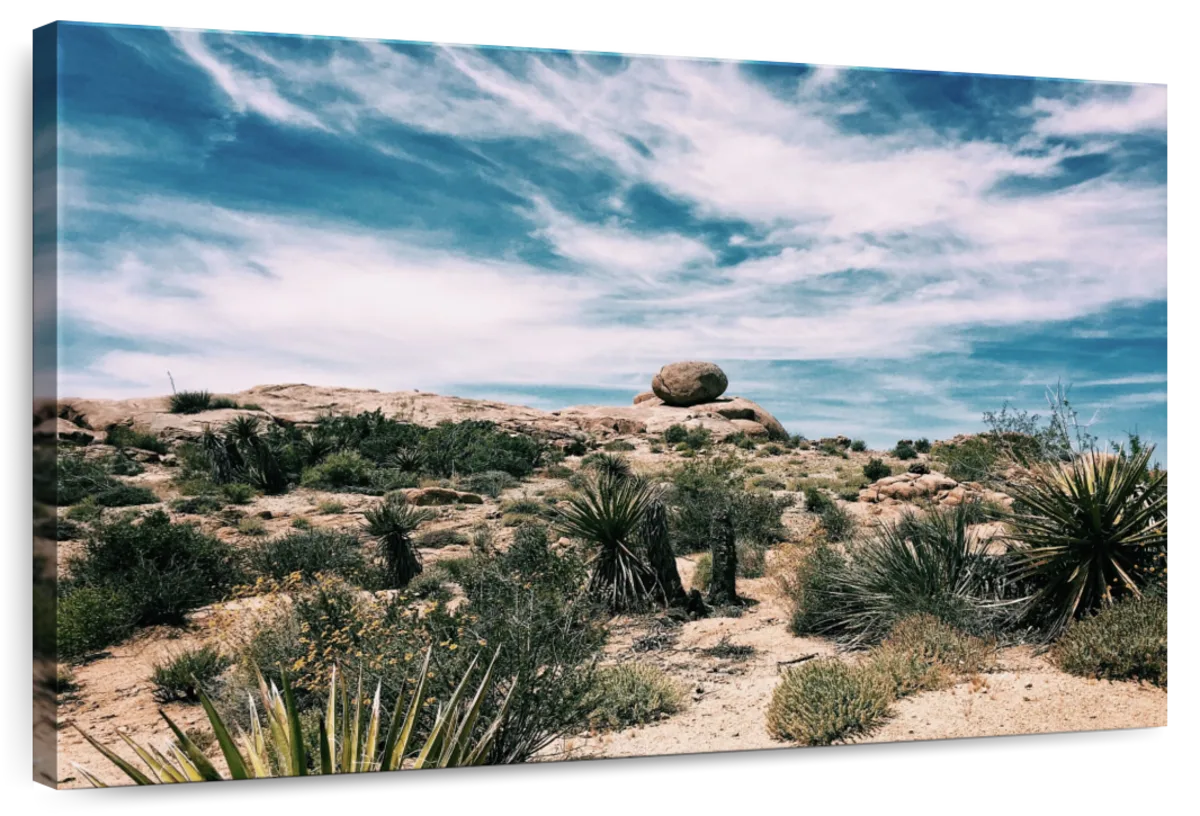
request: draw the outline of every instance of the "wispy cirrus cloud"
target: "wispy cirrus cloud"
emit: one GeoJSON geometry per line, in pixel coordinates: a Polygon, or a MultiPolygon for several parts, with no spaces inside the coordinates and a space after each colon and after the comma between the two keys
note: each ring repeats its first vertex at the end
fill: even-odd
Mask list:
{"type": "Polygon", "coordinates": [[[1036,371],[1127,391],[1125,407],[1137,407],[1137,376],[1165,376],[1165,358],[1120,360],[1097,345],[1133,336],[1128,314],[1154,314],[1165,297],[1165,89],[1158,88],[481,49],[192,32],[126,33],[104,48],[134,48],[158,67],[140,116],[67,102],[63,166],[73,173],[65,218],[76,227],[65,248],[63,315],[99,341],[66,366],[66,381],[95,394],[155,390],[165,367],[190,370],[208,388],[229,388],[285,379],[436,389],[464,383],[592,388],[633,388],[667,358],[705,356],[748,374],[762,365],[791,364],[844,396],[816,402],[779,384],[766,387],[797,421],[850,415],[849,393],[874,392],[877,434],[919,421],[945,429],[1005,393],[998,385],[945,393],[957,377],[1023,379],[1031,347],[1044,348],[1036,371]],[[156,115],[153,99],[168,95],[211,102],[200,117],[156,115]],[[149,122],[160,146],[152,168],[144,147],[149,122]],[[912,383],[887,380],[902,360],[912,383]],[[161,167],[174,154],[195,159],[161,167]]]}

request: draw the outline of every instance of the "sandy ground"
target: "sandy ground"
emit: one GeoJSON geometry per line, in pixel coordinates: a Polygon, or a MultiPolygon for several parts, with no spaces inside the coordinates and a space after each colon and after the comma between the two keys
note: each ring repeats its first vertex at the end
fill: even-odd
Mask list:
{"type": "MultiPolygon", "coordinates": [[[[808,655],[834,655],[831,642],[793,637],[787,630],[788,611],[769,578],[739,581],[739,592],[753,601],[738,617],[709,618],[664,629],[653,617],[612,621],[609,660],[635,660],[657,664],[686,689],[686,708],[665,720],[612,733],[576,735],[556,742],[544,751],[542,761],[786,747],[766,734],[765,713],[783,663],[808,655]],[[701,651],[723,642],[754,647],[754,654],[741,660],[711,656],[701,651]],[[659,649],[634,650],[643,637],[665,634],[659,649]]],[[[1025,648],[1004,651],[999,671],[977,681],[898,702],[893,719],[863,741],[885,741],[1166,725],[1167,692],[1134,684],[1090,681],[1062,674],[1025,648]]],[[[120,741],[119,733],[164,746],[170,734],[158,712],[149,678],[155,664],[177,650],[219,638],[224,610],[238,616],[253,598],[198,611],[190,629],[151,629],[72,670],[79,690],[60,698],[59,723],[74,722],[126,757],[133,755],[120,741]]],[[[270,513],[264,524],[266,536],[284,535],[301,516],[317,527],[360,529],[363,511],[379,499],[362,496],[322,493],[301,488],[279,497],[259,497],[240,509],[248,516],[270,513]],[[336,499],[344,505],[344,513],[324,516],[317,509],[323,499],[336,499]]],[[[838,473],[859,468],[872,453],[852,454],[847,461],[811,451],[791,451],[781,456],[756,455],[753,460],[765,474],[784,480],[812,477],[836,478],[838,473]]],[[[64,787],[85,786],[72,765],[79,762],[108,783],[124,784],[125,778],[68,726],[58,732],[58,771],[64,787]]],[[[454,529],[466,533],[481,522],[489,524],[501,549],[511,539],[512,529],[503,525],[498,501],[436,508],[437,518],[421,530],[454,529]]],[[[629,437],[638,448],[628,456],[637,470],[651,474],[676,463],[673,453],[651,453],[646,437],[629,437]]],[[[199,523],[204,530],[243,548],[261,541],[209,517],[171,515],[177,520],[199,523]]],[[[166,501],[178,495],[171,482],[172,469],[150,464],[145,473],[128,481],[148,485],[166,501]]],[[[793,541],[803,541],[814,523],[799,501],[785,512],[783,519],[793,541]]],[[[568,487],[562,480],[538,478],[505,493],[503,498],[552,494],[568,487]]],[[[183,729],[207,725],[200,706],[175,703],[162,707],[183,729]]],[[[865,525],[896,516],[903,508],[842,504],[865,525]]],[[[427,564],[468,554],[468,547],[453,546],[422,552],[427,564]]],[[[77,542],[62,542],[58,553],[60,565],[79,549],[77,542]]],[[[690,583],[694,560],[678,560],[685,583],[690,583]]]]}

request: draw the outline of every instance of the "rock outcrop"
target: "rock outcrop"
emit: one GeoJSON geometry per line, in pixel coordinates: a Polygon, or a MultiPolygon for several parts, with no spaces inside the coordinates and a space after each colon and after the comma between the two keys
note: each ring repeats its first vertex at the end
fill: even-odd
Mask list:
{"type": "Polygon", "coordinates": [[[960,483],[940,473],[932,472],[925,474],[906,473],[881,479],[861,490],[858,501],[867,503],[892,504],[922,500],[937,505],[956,506],[968,501],[987,501],[1009,506],[1012,501],[1009,496],[989,489],[975,482],[960,483]]]}
{"type": "Polygon", "coordinates": [[[673,363],[663,366],[653,379],[651,384],[653,393],[666,404],[679,407],[686,407],[713,401],[722,395],[728,387],[728,380],[724,372],[713,363],[694,361],[673,363]]]}

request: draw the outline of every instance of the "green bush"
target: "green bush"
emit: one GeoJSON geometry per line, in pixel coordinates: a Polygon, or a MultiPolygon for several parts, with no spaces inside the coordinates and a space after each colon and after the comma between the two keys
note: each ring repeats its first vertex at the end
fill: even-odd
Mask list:
{"type": "Polygon", "coordinates": [[[75,505],[91,497],[98,501],[100,495],[107,493],[107,502],[102,506],[124,506],[109,503],[120,496],[119,490],[127,485],[112,476],[109,466],[111,460],[85,457],[82,453],[71,452],[58,455],[56,466],[52,468],[56,481],[54,498],[59,506],[75,505]]]}
{"type": "Polygon", "coordinates": [[[702,462],[690,462],[673,472],[667,500],[675,512],[670,532],[674,552],[682,554],[707,550],[710,545],[710,525],[713,512],[720,507],[730,510],[736,537],[757,543],[770,544],[786,539],[787,532],[782,522],[783,511],[794,501],[791,496],[775,496],[764,492],[743,490],[734,460],[716,459],[702,462]]]}
{"type": "Polygon", "coordinates": [[[835,505],[833,501],[824,490],[816,487],[809,487],[804,490],[805,508],[810,512],[818,515],[822,513],[830,507],[835,505]]]}
{"type": "Polygon", "coordinates": [[[470,544],[468,536],[457,530],[443,529],[426,532],[418,537],[415,542],[417,547],[428,549],[439,549],[448,546],[458,546],[470,544]]]}
{"type": "Polygon", "coordinates": [[[931,458],[940,463],[939,469],[949,477],[958,481],[987,481],[991,478],[1001,459],[1001,448],[988,438],[983,436],[973,436],[958,442],[939,442],[931,447],[931,458]]]}
{"type": "Polygon", "coordinates": [[[479,473],[466,475],[459,480],[462,489],[496,498],[505,490],[515,486],[518,482],[513,476],[504,471],[487,471],[479,473]]]}
{"type": "Polygon", "coordinates": [[[866,451],[866,445],[865,440],[857,439],[852,441],[851,446],[851,450],[855,452],[862,452],[866,451]]]}
{"type": "Polygon", "coordinates": [[[119,449],[128,448],[133,448],[155,452],[161,454],[166,454],[169,449],[168,445],[151,433],[125,425],[113,424],[106,427],[106,443],[119,449]]]}
{"type": "Polygon", "coordinates": [[[786,484],[775,476],[764,475],[752,479],[750,483],[753,488],[770,491],[777,491],[786,489],[786,484]]]}
{"type": "Polygon", "coordinates": [[[220,491],[227,501],[232,504],[241,505],[249,503],[253,499],[255,494],[254,489],[249,485],[235,482],[226,484],[220,485],[220,491]]]}
{"type": "Polygon", "coordinates": [[[892,475],[891,468],[880,459],[876,458],[871,458],[866,465],[863,466],[862,471],[865,477],[874,482],[892,475]]]}
{"type": "Polygon", "coordinates": [[[688,429],[681,424],[673,424],[666,429],[663,433],[663,441],[669,445],[674,445],[682,443],[687,439],[688,433],[688,429]]]}
{"type": "Polygon", "coordinates": [[[623,663],[613,666],[603,667],[596,672],[594,684],[588,696],[588,724],[595,729],[616,729],[647,723],[674,714],[682,708],[684,697],[681,687],[656,666],[640,663],[623,663]]]}
{"type": "Polygon", "coordinates": [[[703,593],[707,592],[712,576],[712,559],[710,553],[703,553],[697,559],[691,582],[691,588],[699,591],[703,593]]]}
{"type": "Polygon", "coordinates": [[[86,541],[81,553],[69,561],[71,592],[85,587],[114,590],[127,598],[134,612],[133,619],[138,625],[183,624],[187,613],[198,607],[220,599],[235,582],[237,576],[230,547],[189,524],[172,524],[166,513],[158,509],[141,519],[122,518],[97,529],[86,541]]]}
{"type": "Polygon", "coordinates": [[[920,438],[913,443],[913,447],[916,452],[926,454],[930,453],[932,447],[929,439],[925,438],[920,438]]]}
{"type": "Polygon", "coordinates": [[[710,444],[712,436],[711,431],[703,427],[698,426],[689,429],[683,443],[689,448],[693,450],[702,450],[710,444]]]}
{"type": "Polygon", "coordinates": [[[123,640],[131,634],[137,619],[137,607],[120,588],[112,586],[82,586],[71,588],[60,597],[57,608],[57,654],[63,660],[74,660],[123,640]]]}
{"type": "Polygon", "coordinates": [[[608,442],[604,446],[604,450],[612,452],[628,452],[636,450],[636,446],[626,440],[619,439],[608,442]]]}
{"type": "Polygon", "coordinates": [[[317,512],[324,515],[335,515],[342,514],[345,510],[344,504],[335,500],[322,500],[317,507],[317,512]]]}
{"type": "Polygon", "coordinates": [[[1114,680],[1139,680],[1167,687],[1167,604],[1162,598],[1152,597],[1143,600],[1129,599],[1071,624],[1052,650],[1052,659],[1062,670],[1075,675],[1114,680]]]}
{"type": "Polygon", "coordinates": [[[95,494],[96,503],[105,507],[122,507],[135,506],[158,503],[159,499],[153,491],[144,487],[120,483],[114,483],[95,494]]]}
{"type": "Polygon", "coordinates": [[[234,662],[224,655],[213,645],[204,645],[181,651],[154,665],[150,680],[154,685],[153,698],[163,704],[176,701],[199,702],[199,692],[214,681],[234,662]]]}
{"type": "Polygon", "coordinates": [[[854,534],[857,528],[857,524],[853,515],[836,503],[831,502],[820,514],[821,525],[829,542],[844,542],[849,540],[854,534]]]}
{"type": "Polygon", "coordinates": [[[306,487],[333,490],[349,487],[362,487],[371,485],[374,466],[356,451],[344,451],[329,454],[318,464],[306,469],[301,476],[301,484],[306,487]]]}
{"type": "Polygon", "coordinates": [[[237,528],[239,533],[248,536],[259,536],[266,535],[267,529],[264,520],[258,516],[240,518],[237,522],[237,528]]]}
{"type": "Polygon", "coordinates": [[[307,530],[264,541],[249,549],[247,553],[248,568],[257,575],[283,580],[296,572],[306,579],[311,579],[319,573],[340,576],[349,579],[359,578],[365,572],[366,564],[361,544],[357,536],[351,533],[321,530],[307,530]]]}
{"type": "Polygon", "coordinates": [[[892,455],[896,458],[902,460],[911,460],[917,458],[918,453],[910,442],[902,441],[892,450],[892,455]]]}
{"type": "Polygon", "coordinates": [[[225,501],[217,496],[209,494],[173,500],[170,504],[171,509],[177,513],[195,515],[202,515],[217,512],[225,506],[225,501]]]}
{"type": "Polygon", "coordinates": [[[754,439],[742,431],[739,431],[727,436],[724,441],[740,449],[747,450],[753,450],[756,446],[754,439]]]}
{"type": "Polygon", "coordinates": [[[209,392],[202,390],[198,391],[181,391],[171,395],[168,412],[178,414],[191,414],[203,412],[211,409],[213,398],[209,392]]]}
{"type": "Polygon", "coordinates": [[[820,658],[786,671],[769,704],[767,715],[768,732],[776,739],[808,745],[827,745],[869,733],[887,717],[892,697],[891,690],[883,677],[859,667],[849,665],[836,658],[820,658]]]}

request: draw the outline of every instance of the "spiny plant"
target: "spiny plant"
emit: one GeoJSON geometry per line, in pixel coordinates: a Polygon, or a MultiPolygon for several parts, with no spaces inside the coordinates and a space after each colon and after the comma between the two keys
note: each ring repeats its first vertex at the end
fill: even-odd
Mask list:
{"type": "Polygon", "coordinates": [[[215,484],[244,483],[271,495],[281,494],[287,491],[289,480],[278,454],[267,435],[261,433],[259,418],[252,416],[240,416],[228,423],[220,434],[206,427],[200,441],[200,447],[209,470],[209,477],[215,484]]]}
{"type": "Polygon", "coordinates": [[[367,533],[377,540],[384,563],[384,567],[388,580],[394,588],[402,588],[423,571],[420,558],[413,542],[413,534],[421,524],[433,518],[433,514],[425,509],[419,509],[409,505],[402,494],[392,494],[376,507],[364,513],[367,533]]]}
{"type": "Polygon", "coordinates": [[[212,406],[213,396],[206,390],[174,392],[170,399],[169,412],[177,414],[193,414],[209,410],[212,406]]]}
{"type": "Polygon", "coordinates": [[[156,701],[165,703],[177,700],[198,701],[201,686],[215,679],[234,662],[212,644],[206,644],[195,648],[187,649],[169,656],[162,662],[155,664],[151,678],[155,688],[153,695],[156,701]]]}
{"type": "Polygon", "coordinates": [[[1124,597],[1141,597],[1144,588],[1166,569],[1167,535],[1167,473],[1148,469],[1154,448],[1150,446],[1134,454],[1106,454],[1091,450],[1062,463],[1035,468],[1026,480],[1009,488],[1018,509],[1006,518],[1015,579],[1031,581],[1036,587],[1030,598],[1029,615],[1049,614],[1052,632],[1061,630],[1071,619],[1112,605],[1124,597]]]}
{"type": "Polygon", "coordinates": [[[588,591],[614,612],[644,608],[652,597],[656,581],[654,573],[633,551],[637,534],[649,505],[657,496],[657,490],[643,479],[634,477],[618,477],[610,473],[602,473],[582,481],[579,492],[567,498],[565,507],[561,512],[560,527],[565,534],[588,543],[596,549],[588,591]]]}
{"type": "MultiPolygon", "coordinates": [[[[360,676],[353,696],[343,675],[334,668],[331,673],[328,702],[318,721],[318,755],[310,757],[298,707],[286,672],[282,676],[282,689],[258,676],[262,718],[251,696],[249,733],[236,726],[236,739],[204,691],[197,693],[232,779],[355,773],[436,767],[461,767],[485,764],[491,744],[505,718],[514,683],[492,721],[484,726],[480,719],[483,702],[492,687],[495,657],[468,702],[468,683],[478,660],[472,662],[446,704],[438,708],[435,724],[423,743],[410,750],[412,737],[425,703],[424,690],[432,648],[428,652],[406,709],[401,695],[384,732],[381,708],[381,686],[377,686],[368,708],[360,676]]],[[[140,744],[124,734],[120,735],[149,771],[145,772],[75,726],[86,741],[138,785],[223,780],[223,776],[192,738],[160,711],[176,740],[166,751],[140,744]]],[[[108,786],[86,768],[75,766],[83,778],[96,787],[108,786]]]]}
{"type": "Polygon", "coordinates": [[[624,478],[632,475],[632,470],[628,460],[619,455],[608,453],[596,453],[583,458],[582,466],[603,476],[615,478],[624,478]]]}

